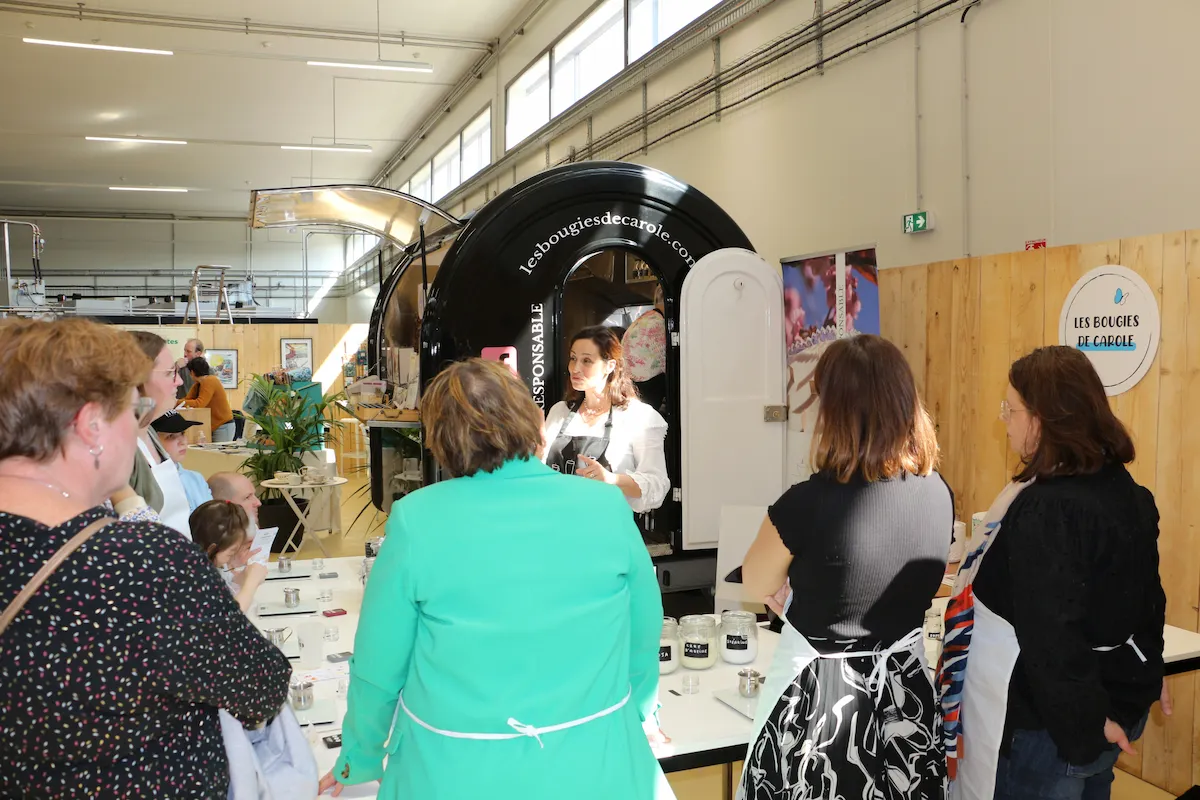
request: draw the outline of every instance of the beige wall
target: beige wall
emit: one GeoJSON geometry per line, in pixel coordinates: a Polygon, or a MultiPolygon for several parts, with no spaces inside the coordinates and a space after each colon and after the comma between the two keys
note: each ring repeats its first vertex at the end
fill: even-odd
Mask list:
{"type": "Polygon", "coordinates": [[[368,323],[378,295],[379,287],[375,285],[348,297],[333,298],[326,296],[316,308],[314,314],[322,324],[345,324],[368,323]]]}
{"type": "MultiPolygon", "coordinates": [[[[1046,238],[1051,246],[1189,228],[1200,224],[1200,150],[1191,143],[1200,115],[1193,102],[1200,62],[1192,32],[1200,28],[1200,4],[1183,0],[1131,4],[1124,0],[986,0],[969,14],[966,29],[968,106],[965,165],[963,154],[963,33],[958,11],[921,27],[919,70],[914,70],[916,39],[910,32],[801,80],[653,148],[642,160],[700,188],[728,210],[767,259],[875,242],[883,267],[1022,249],[1027,239],[1046,238]],[[916,237],[901,233],[901,215],[917,208],[916,92],[919,88],[922,141],[920,164],[925,205],[936,217],[937,231],[916,237]],[[964,204],[964,174],[970,175],[969,203],[964,204]]],[[[538,18],[514,47],[393,177],[397,186],[484,105],[491,101],[498,152],[503,152],[503,90],[541,48],[587,9],[589,2],[566,0],[538,18]]],[[[778,0],[722,40],[722,62],[726,64],[809,20],[812,0],[778,0]]],[[[712,73],[712,54],[705,50],[685,59],[647,86],[652,105],[712,73]]],[[[594,113],[595,136],[641,113],[640,92],[594,113]]],[[[858,22],[857,39],[911,13],[916,0],[898,0],[866,29],[858,22]]],[[[552,160],[587,142],[582,125],[551,145],[552,160]]],[[[526,157],[515,169],[518,182],[545,167],[545,152],[526,157]]],[[[484,202],[483,186],[451,209],[459,213],[484,202]]],[[[505,170],[488,188],[490,196],[514,183],[513,170],[505,170]]],[[[764,74],[762,83],[783,73],[764,74]]]]}

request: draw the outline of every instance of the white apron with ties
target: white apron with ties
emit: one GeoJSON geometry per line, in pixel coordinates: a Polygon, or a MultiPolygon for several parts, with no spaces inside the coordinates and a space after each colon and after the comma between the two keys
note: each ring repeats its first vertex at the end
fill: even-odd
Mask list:
{"type": "Polygon", "coordinates": [[[153,464],[153,452],[139,436],[138,445],[143,455],[152,466],[152,474],[164,497],[163,507],[159,514],[161,523],[177,531],[190,540],[192,539],[189,521],[191,510],[176,464],[170,457],[164,456],[159,464],[153,464]]]}
{"type": "MultiPolygon", "coordinates": [[[[746,800],[746,771],[756,766],[753,756],[754,750],[777,705],[799,675],[817,659],[841,660],[865,657],[874,658],[874,665],[866,680],[865,688],[879,705],[889,678],[889,660],[891,656],[907,652],[919,659],[925,679],[932,685],[925,656],[923,629],[917,627],[885,649],[821,654],[811,642],[788,622],[785,615],[780,641],[762,687],[742,776],[737,792],[738,800],[746,800]]],[[[814,747],[797,754],[800,758],[820,758],[825,756],[815,752],[818,748],[814,747]]],[[[834,711],[838,724],[851,724],[838,714],[839,704],[834,711]]],[[[931,730],[925,733],[932,743],[937,732],[931,730]]],[[[790,767],[788,773],[803,774],[804,770],[790,767]]]]}
{"type": "MultiPolygon", "coordinates": [[[[970,656],[964,678],[962,710],[962,757],[950,791],[951,800],[993,800],[1007,712],[1010,680],[1021,650],[1014,629],[1008,621],[989,609],[976,594],[974,598],[974,626],[970,647],[970,656]]],[[[1094,651],[1105,652],[1129,645],[1143,662],[1147,660],[1132,638],[1118,645],[1093,647],[1094,651]]]]}

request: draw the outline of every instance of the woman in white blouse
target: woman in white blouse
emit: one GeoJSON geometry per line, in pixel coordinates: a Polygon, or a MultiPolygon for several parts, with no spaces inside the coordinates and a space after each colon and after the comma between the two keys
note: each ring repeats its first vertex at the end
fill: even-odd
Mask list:
{"type": "Polygon", "coordinates": [[[647,512],[660,507],[670,488],[664,451],[667,423],[658,412],[638,399],[626,370],[620,341],[612,330],[602,325],[580,330],[571,341],[568,365],[571,387],[566,399],[551,408],[546,421],[544,462],[556,470],[615,485],[621,489],[634,512],[647,512]]]}

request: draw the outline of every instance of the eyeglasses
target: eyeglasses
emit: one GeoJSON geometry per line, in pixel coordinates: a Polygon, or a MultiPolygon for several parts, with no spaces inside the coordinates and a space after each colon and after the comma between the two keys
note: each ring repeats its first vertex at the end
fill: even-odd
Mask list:
{"type": "Polygon", "coordinates": [[[141,397],[132,402],[132,409],[136,419],[139,424],[143,423],[146,419],[153,411],[156,405],[155,399],[147,397],[141,397]]]}
{"type": "Polygon", "coordinates": [[[171,378],[175,377],[178,373],[176,369],[173,367],[169,369],[159,370],[152,370],[150,375],[161,375],[167,378],[171,378]]]}
{"type": "Polygon", "coordinates": [[[1012,407],[1007,400],[1002,400],[1000,404],[1000,420],[1006,423],[1010,421],[1013,414],[1017,412],[1022,412],[1028,410],[1021,407],[1012,407]]]}

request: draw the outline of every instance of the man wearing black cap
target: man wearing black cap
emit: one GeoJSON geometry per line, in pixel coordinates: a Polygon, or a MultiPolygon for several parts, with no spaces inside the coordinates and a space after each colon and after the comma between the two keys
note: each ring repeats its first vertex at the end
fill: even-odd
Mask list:
{"type": "Polygon", "coordinates": [[[186,437],[186,430],[202,423],[187,419],[173,410],[151,422],[153,429],[157,432],[160,442],[167,453],[177,465],[177,470],[192,512],[201,504],[214,498],[207,483],[199,473],[182,468],[182,464],[187,452],[188,443],[186,437]]]}

